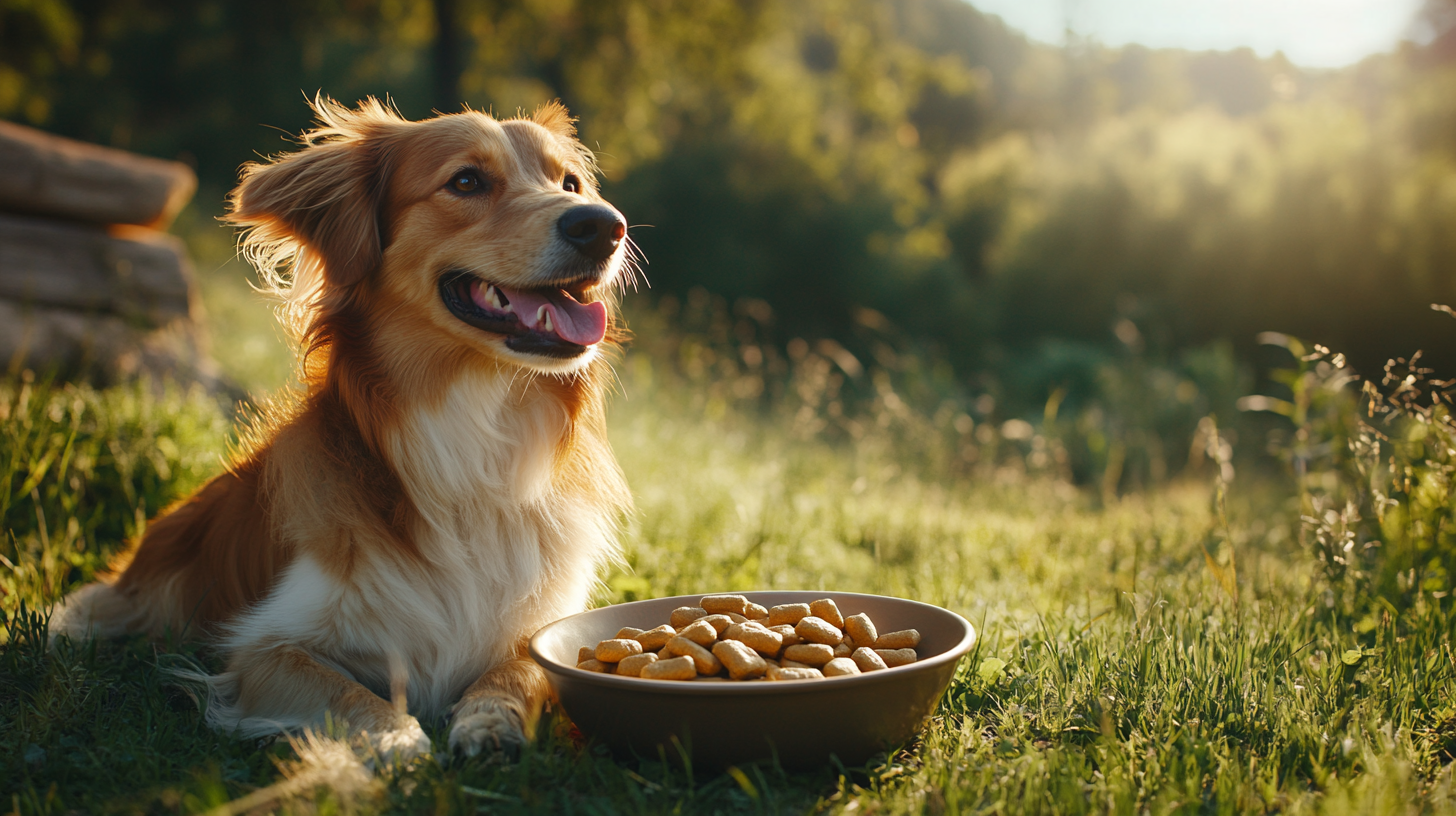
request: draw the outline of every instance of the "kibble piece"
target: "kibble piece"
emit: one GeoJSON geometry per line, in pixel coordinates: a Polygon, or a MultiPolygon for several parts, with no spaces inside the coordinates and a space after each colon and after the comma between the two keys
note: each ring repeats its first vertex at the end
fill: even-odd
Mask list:
{"type": "Polygon", "coordinates": [[[742,624],[737,624],[724,632],[724,639],[743,643],[763,655],[769,657],[777,656],[783,648],[783,638],[778,632],[772,631],[754,623],[749,622],[742,624]]]}
{"type": "Polygon", "coordinates": [[[795,631],[799,637],[808,642],[832,646],[837,644],[843,639],[843,633],[837,628],[822,619],[815,616],[809,616],[800,620],[795,626],[795,631]]]}
{"type": "Polygon", "coordinates": [[[777,632],[782,637],[784,646],[794,645],[803,642],[803,638],[799,636],[792,625],[783,624],[769,627],[771,631],[777,632]]]}
{"type": "Polygon", "coordinates": [[[671,613],[669,622],[675,629],[679,630],[696,620],[708,615],[707,611],[699,607],[679,607],[671,613]]]}
{"type": "Polygon", "coordinates": [[[693,680],[698,674],[693,660],[686,656],[680,656],[667,659],[661,659],[642,668],[640,676],[645,679],[678,680],[693,680]]]}
{"type": "Polygon", "coordinates": [[[699,619],[686,626],[678,633],[679,637],[685,638],[705,647],[709,646],[718,639],[718,633],[712,624],[703,619],[699,619]]]}
{"type": "Polygon", "coordinates": [[[844,626],[844,619],[833,599],[821,599],[813,601],[809,604],[811,614],[826,621],[836,628],[842,630],[844,626]]]}
{"type": "Polygon", "coordinates": [[[887,666],[891,668],[916,662],[918,657],[914,649],[910,648],[894,649],[878,649],[874,650],[883,660],[887,666]]]}
{"type": "Polygon", "coordinates": [[[834,658],[833,648],[824,644],[800,644],[783,649],[783,658],[812,666],[822,666],[834,658]]]}
{"type": "Polygon", "coordinates": [[[911,629],[881,634],[874,643],[874,649],[913,649],[919,645],[921,639],[918,630],[911,629]]]}
{"type": "Polygon", "coordinates": [[[867,614],[861,613],[845,618],[844,628],[847,634],[853,641],[856,647],[861,646],[873,647],[879,637],[876,627],[867,614]]]}
{"type": "Polygon", "coordinates": [[[665,624],[650,630],[645,631],[635,637],[642,646],[644,651],[656,651],[664,647],[669,640],[676,635],[676,629],[669,625],[665,624]]]}
{"type": "Polygon", "coordinates": [[[670,622],[647,631],[629,626],[620,628],[615,637],[579,649],[577,666],[586,671],[642,678],[710,682],[816,679],[851,675],[911,664],[918,661],[919,631],[910,629],[880,634],[868,614],[861,613],[845,617],[832,599],[819,599],[809,603],[777,605],[770,609],[748,601],[745,595],[704,595],[697,606],[680,607],[671,613],[670,622]]]}
{"type": "Polygon", "coordinates": [[[736,622],[727,614],[712,614],[702,618],[697,622],[705,622],[711,625],[715,630],[718,636],[721,637],[724,631],[736,622]]]}
{"type": "Polygon", "coordinates": [[[726,640],[719,642],[712,647],[712,652],[727,669],[731,678],[735,680],[741,680],[762,675],[767,671],[768,664],[754,649],[739,641],[726,640]]]}
{"type": "Polygon", "coordinates": [[[620,676],[638,677],[646,667],[658,661],[657,655],[652,653],[646,653],[629,656],[618,663],[616,673],[620,676]]]}
{"type": "Polygon", "coordinates": [[[768,610],[768,623],[770,627],[784,624],[795,625],[805,617],[810,616],[809,604],[798,603],[800,604],[785,604],[774,606],[768,610]]]}
{"type": "Polygon", "coordinates": [[[824,675],[816,668],[791,668],[769,667],[765,677],[771,681],[781,681],[800,680],[823,679],[824,675]]]}
{"type": "Polygon", "coordinates": [[[730,613],[743,614],[748,604],[747,597],[740,595],[715,595],[702,597],[699,605],[710,614],[719,614],[730,613]]]}
{"type": "Polygon", "coordinates": [[[858,647],[850,657],[862,672],[869,672],[888,668],[886,662],[872,649],[868,647],[858,647]]]}
{"type": "Polygon", "coordinates": [[[719,673],[723,667],[721,661],[709,651],[702,646],[679,635],[669,642],[667,649],[676,655],[690,657],[693,661],[699,674],[710,675],[719,673]]]}
{"type": "Polygon", "coordinates": [[[601,641],[595,649],[595,659],[605,663],[617,663],[622,659],[629,656],[642,653],[643,649],[638,641],[631,639],[610,639],[601,641]]]}

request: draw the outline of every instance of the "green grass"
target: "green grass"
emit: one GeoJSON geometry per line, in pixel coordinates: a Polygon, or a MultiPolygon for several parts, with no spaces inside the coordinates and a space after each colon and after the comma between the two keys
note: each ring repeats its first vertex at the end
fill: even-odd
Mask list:
{"type": "MultiPolygon", "coordinates": [[[[1331,571],[1299,520],[1312,498],[1290,479],[1239,476],[1221,513],[1214,471],[1127,496],[1072,488],[1032,463],[1047,441],[1018,444],[968,428],[950,402],[911,397],[925,378],[906,370],[879,378],[857,404],[848,392],[874,377],[835,384],[823,359],[811,354],[760,375],[644,318],[638,352],[620,367],[623,393],[614,402],[611,432],[638,503],[624,533],[628,563],[604,576],[599,602],[748,588],[829,588],[913,597],[959,611],[984,633],[925,730],[914,742],[862,766],[789,774],[767,765],[693,776],[664,763],[618,763],[577,739],[563,720],[551,719],[518,764],[421,762],[358,788],[313,786],[268,807],[294,812],[420,813],[1428,813],[1455,812],[1456,678],[1451,597],[1412,578],[1404,595],[1331,571]]],[[[294,751],[286,742],[237,742],[205,729],[193,700],[164,680],[172,660],[215,661],[205,649],[132,641],[45,650],[40,608],[91,575],[142,520],[216,471],[229,440],[231,410],[201,393],[134,385],[107,391],[13,382],[0,387],[0,481],[4,503],[0,608],[7,619],[0,659],[0,806],[22,814],[196,812],[237,800],[292,774],[294,751]]]]}

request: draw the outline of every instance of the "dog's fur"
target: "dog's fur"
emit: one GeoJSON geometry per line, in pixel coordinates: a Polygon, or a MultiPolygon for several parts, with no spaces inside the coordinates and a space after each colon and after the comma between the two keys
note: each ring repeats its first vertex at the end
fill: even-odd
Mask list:
{"type": "Polygon", "coordinates": [[[551,620],[585,609],[600,564],[615,555],[614,530],[630,499],[606,439],[603,414],[609,349],[623,338],[613,299],[627,262],[625,236],[606,259],[584,259],[558,234],[557,219],[570,208],[600,203],[591,155],[579,144],[564,107],[548,104],[531,117],[501,121],[473,111],[411,123],[371,98],[356,109],[316,100],[321,126],[304,136],[304,149],[246,168],[231,198],[230,222],[248,229],[242,247],[284,303],[279,313],[301,344],[305,393],[260,417],[229,470],[152,522],[140,542],[118,558],[110,575],[66,598],[52,618],[53,631],[77,637],[146,633],[214,637],[227,655],[226,672],[210,679],[209,723],[247,736],[321,723],[326,710],[388,751],[410,756],[430,749],[416,718],[453,714],[449,744],[466,752],[519,746],[550,687],[524,650],[529,634],[551,620]],[[607,303],[606,338],[576,354],[549,356],[508,347],[505,336],[464,323],[442,303],[442,275],[462,272],[521,289],[578,279],[578,299],[607,303]],[[449,187],[462,168],[477,169],[487,190],[467,195],[449,187]],[[407,689],[408,715],[387,702],[392,682],[407,689]]]}

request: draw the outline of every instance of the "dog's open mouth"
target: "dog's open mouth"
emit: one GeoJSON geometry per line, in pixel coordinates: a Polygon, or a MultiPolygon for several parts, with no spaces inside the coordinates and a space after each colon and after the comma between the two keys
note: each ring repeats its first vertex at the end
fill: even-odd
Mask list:
{"type": "Polygon", "coordinates": [[[513,288],[485,281],[470,273],[456,270],[442,277],[440,283],[441,296],[448,309],[463,322],[489,332],[506,335],[506,347],[518,352],[565,358],[578,356],[603,339],[606,331],[607,314],[604,303],[588,300],[587,290],[593,281],[583,279],[560,286],[525,289],[513,288]]]}

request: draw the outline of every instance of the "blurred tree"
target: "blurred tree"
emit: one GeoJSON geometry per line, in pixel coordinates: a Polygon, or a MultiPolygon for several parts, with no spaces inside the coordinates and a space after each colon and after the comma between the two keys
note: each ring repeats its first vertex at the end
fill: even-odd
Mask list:
{"type": "Polygon", "coordinates": [[[455,0],[432,0],[435,28],[432,50],[433,109],[443,112],[454,112],[461,104],[460,83],[462,70],[460,24],[455,0]]]}
{"type": "Polygon", "coordinates": [[[63,69],[76,64],[80,52],[81,22],[66,0],[33,0],[29,2],[0,3],[0,116],[9,117],[19,115],[33,123],[45,122],[49,114],[54,90],[51,84],[56,74],[63,69]]]}
{"type": "MultiPolygon", "coordinates": [[[[348,103],[370,94],[387,97],[412,119],[469,105],[508,116],[560,97],[582,121],[581,138],[599,154],[611,196],[633,220],[657,293],[696,288],[769,302],[783,336],[835,334],[857,354],[872,353],[856,317],[867,306],[942,350],[963,370],[1024,364],[1027,371],[1057,372],[1126,352],[1129,324],[1148,354],[1232,337],[1246,354],[1258,330],[1293,330],[1369,361],[1447,342],[1424,321],[1407,316],[1433,300],[1455,300],[1456,61],[1439,59],[1456,26],[1455,0],[1428,0],[1425,13],[1434,42],[1337,72],[1304,73],[1285,59],[1079,43],[1070,50],[1036,44],[960,0],[318,0],[196,0],[0,0],[0,114],[80,138],[194,162],[204,187],[197,200],[218,207],[241,162],[279,150],[309,122],[304,98],[320,90],[348,103]],[[1047,348],[1047,365],[1024,363],[1047,348]]],[[[1073,381],[1101,388],[1085,371],[1073,381]]]]}
{"type": "Polygon", "coordinates": [[[380,0],[327,0],[302,4],[288,0],[256,0],[247,4],[210,0],[180,4],[151,0],[73,0],[71,7],[78,22],[74,60],[49,78],[48,111],[36,123],[67,135],[194,163],[205,186],[229,186],[241,162],[282,148],[276,128],[296,134],[310,119],[304,99],[319,90],[350,100],[372,93],[384,96],[396,91],[408,113],[419,116],[429,112],[422,52],[434,33],[429,6],[421,2],[384,2],[380,0]]]}
{"type": "Polygon", "coordinates": [[[1261,59],[1248,47],[1228,52],[1205,52],[1192,55],[1188,60],[1186,73],[1196,99],[1212,101],[1230,115],[1239,116],[1260,112],[1273,100],[1272,74],[1277,70],[1275,62],[1261,59]]]}

